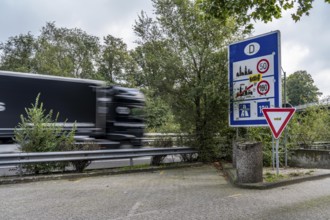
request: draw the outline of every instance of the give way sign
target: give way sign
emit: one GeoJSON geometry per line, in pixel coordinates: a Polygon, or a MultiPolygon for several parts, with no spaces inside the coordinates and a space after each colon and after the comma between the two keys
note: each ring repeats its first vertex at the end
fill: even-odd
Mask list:
{"type": "Polygon", "coordinates": [[[275,139],[278,139],[280,136],[282,132],[292,117],[296,109],[294,108],[263,108],[262,110],[268,124],[272,132],[275,139]]]}

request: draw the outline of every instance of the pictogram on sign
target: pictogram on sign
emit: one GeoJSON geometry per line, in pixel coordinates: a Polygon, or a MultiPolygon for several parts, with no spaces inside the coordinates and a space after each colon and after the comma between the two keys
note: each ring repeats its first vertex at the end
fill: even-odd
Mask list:
{"type": "Polygon", "coordinates": [[[239,117],[242,118],[249,118],[251,115],[251,109],[250,105],[251,107],[250,103],[246,103],[242,104],[239,104],[239,113],[240,111],[239,117]]]}

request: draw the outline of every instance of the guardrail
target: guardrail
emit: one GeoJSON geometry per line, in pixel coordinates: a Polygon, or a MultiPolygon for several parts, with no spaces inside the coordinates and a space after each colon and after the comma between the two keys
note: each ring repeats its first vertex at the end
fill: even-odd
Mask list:
{"type": "Polygon", "coordinates": [[[312,149],[317,150],[330,150],[330,141],[317,141],[309,145],[306,145],[302,143],[298,145],[299,148],[297,149],[307,149],[314,150],[312,149]]]}
{"type": "Polygon", "coordinates": [[[20,153],[0,154],[0,166],[11,165],[19,165],[32,163],[53,162],[70,161],[87,160],[91,161],[100,160],[123,159],[131,159],[131,165],[133,165],[133,158],[140,157],[151,156],[164,155],[187,154],[193,154],[199,152],[193,148],[185,147],[174,147],[172,148],[152,148],[130,149],[108,150],[81,151],[74,151],[52,152],[30,153],[20,153]]]}
{"type": "Polygon", "coordinates": [[[142,139],[143,145],[146,146],[152,146],[156,141],[161,142],[167,142],[168,145],[169,141],[170,141],[173,146],[182,144],[183,141],[193,137],[193,136],[186,133],[145,133],[143,138],[142,139]]]}

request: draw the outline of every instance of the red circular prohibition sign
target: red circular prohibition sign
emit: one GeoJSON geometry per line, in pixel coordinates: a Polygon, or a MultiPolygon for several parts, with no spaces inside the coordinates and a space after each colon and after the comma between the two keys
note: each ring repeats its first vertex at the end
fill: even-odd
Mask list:
{"type": "Polygon", "coordinates": [[[264,80],[263,80],[259,82],[257,86],[257,92],[261,95],[266,95],[268,93],[270,89],[270,85],[268,81],[264,80]]]}
{"type": "Polygon", "coordinates": [[[267,72],[269,68],[269,61],[266,59],[261,59],[259,62],[258,60],[257,67],[258,72],[262,74],[267,72]]]}

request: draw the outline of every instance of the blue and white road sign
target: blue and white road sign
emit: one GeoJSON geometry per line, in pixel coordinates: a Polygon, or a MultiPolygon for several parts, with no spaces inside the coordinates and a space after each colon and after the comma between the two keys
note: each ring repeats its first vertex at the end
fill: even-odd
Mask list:
{"type": "Polygon", "coordinates": [[[280,32],[278,31],[272,32],[231,44],[228,48],[229,54],[229,86],[230,92],[229,121],[229,125],[234,127],[267,126],[267,122],[262,112],[262,108],[281,107],[281,77],[280,32]]]}

